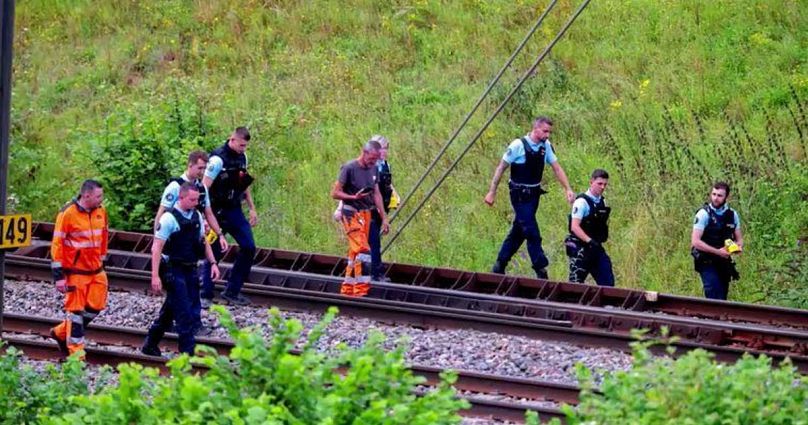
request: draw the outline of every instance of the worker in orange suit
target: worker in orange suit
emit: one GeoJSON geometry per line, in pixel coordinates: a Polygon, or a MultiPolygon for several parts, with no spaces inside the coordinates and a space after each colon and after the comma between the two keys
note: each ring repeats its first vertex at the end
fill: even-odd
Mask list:
{"type": "Polygon", "coordinates": [[[50,336],[56,340],[61,352],[65,357],[84,349],[84,337],[87,326],[105,307],[107,302],[108,286],[107,276],[104,270],[104,262],[108,246],[108,220],[106,210],[101,206],[103,199],[103,189],[101,184],[94,180],[85,180],[81,187],[79,196],[63,207],[57,216],[51,245],[52,267],[53,277],[58,291],[65,294],[65,309],[67,318],[51,330],[50,336]]]}
{"type": "Polygon", "coordinates": [[[385,211],[379,186],[379,173],[376,165],[382,148],[379,142],[372,139],[364,144],[360,157],[342,165],[340,172],[331,192],[332,198],[342,201],[342,224],[349,244],[347,265],[344,279],[339,292],[343,295],[360,297],[367,295],[370,288],[370,265],[371,259],[368,239],[372,210],[376,210],[382,219],[381,230],[385,235],[389,230],[389,224],[385,211]]]}

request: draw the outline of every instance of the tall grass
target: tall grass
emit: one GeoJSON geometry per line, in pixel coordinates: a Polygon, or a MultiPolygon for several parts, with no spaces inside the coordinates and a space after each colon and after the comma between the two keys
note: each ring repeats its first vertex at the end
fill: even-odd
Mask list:
{"type": "MultiPolygon", "coordinates": [[[[301,1],[216,0],[96,1],[29,0],[18,5],[14,69],[11,189],[20,211],[31,211],[39,219],[52,219],[58,207],[95,168],[86,146],[88,133],[102,139],[109,114],[140,114],[132,105],[153,104],[157,111],[169,92],[199,100],[215,129],[248,124],[255,135],[249,158],[258,175],[254,191],[262,219],[255,233],[260,245],[336,253],[345,250],[329,217],[334,203],[327,195],[340,163],[357,155],[360,143],[376,132],[389,137],[396,188],[406,193],[545,5],[526,1],[347,0],[301,1]]],[[[808,11],[799,0],[733,1],[594,1],[535,76],[506,109],[390,251],[387,259],[478,270],[488,270],[512,217],[504,188],[492,209],[481,204],[490,175],[507,142],[526,132],[534,114],[550,114],[557,121],[554,145],[576,191],[586,189],[588,172],[599,166],[613,172],[607,196],[614,210],[609,246],[620,286],[698,295],[702,292],[688,255],[690,227],[695,209],[704,201],[711,180],[724,179],[733,184],[732,205],[740,211],[748,249],[739,262],[743,279],[730,291],[733,299],[796,305],[806,299],[805,242],[808,237],[806,154],[808,147],[808,11]]],[[[534,41],[440,165],[447,165],[556,31],[578,4],[563,0],[534,41]]],[[[548,177],[551,194],[543,199],[539,219],[554,278],[566,278],[566,260],[561,249],[568,207],[557,184],[548,177]]],[[[529,274],[529,263],[522,252],[515,261],[515,272],[529,274]]],[[[216,144],[228,134],[211,135],[216,144]]]]}

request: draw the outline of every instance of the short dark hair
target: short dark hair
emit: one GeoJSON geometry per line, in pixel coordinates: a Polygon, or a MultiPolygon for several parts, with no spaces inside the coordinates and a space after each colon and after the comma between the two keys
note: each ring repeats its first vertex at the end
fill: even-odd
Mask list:
{"type": "Polygon", "coordinates": [[[377,152],[382,149],[381,148],[381,144],[377,141],[372,139],[368,141],[363,145],[363,151],[365,152],[369,152],[373,151],[377,152]]]}
{"type": "Polygon", "coordinates": [[[86,179],[82,184],[80,190],[80,194],[85,194],[94,191],[94,190],[99,188],[103,188],[102,184],[98,181],[93,179],[86,179]]]}
{"type": "Polygon", "coordinates": [[[190,182],[185,182],[180,186],[179,191],[179,195],[182,196],[186,194],[190,191],[200,192],[199,191],[199,190],[196,186],[196,185],[190,182]]]}
{"type": "Polygon", "coordinates": [[[251,137],[250,134],[249,130],[245,127],[241,126],[242,127],[237,127],[234,131],[234,135],[235,135],[242,139],[246,141],[249,141],[251,137]]]}
{"type": "Polygon", "coordinates": [[[551,126],[553,125],[553,122],[549,117],[545,116],[539,116],[535,118],[533,123],[533,127],[537,127],[541,124],[545,123],[551,126]]]}
{"type": "Polygon", "coordinates": [[[598,178],[609,179],[609,175],[607,171],[603,169],[596,169],[592,172],[591,177],[592,181],[593,180],[598,178]]]}
{"type": "Polygon", "coordinates": [[[722,189],[724,190],[727,197],[730,193],[730,185],[727,183],[723,181],[719,181],[715,183],[714,183],[712,187],[714,189],[722,189]]]}
{"type": "Polygon", "coordinates": [[[188,156],[188,165],[194,165],[200,160],[204,160],[206,163],[209,159],[209,155],[205,152],[200,150],[195,150],[197,151],[192,151],[188,156]]]}

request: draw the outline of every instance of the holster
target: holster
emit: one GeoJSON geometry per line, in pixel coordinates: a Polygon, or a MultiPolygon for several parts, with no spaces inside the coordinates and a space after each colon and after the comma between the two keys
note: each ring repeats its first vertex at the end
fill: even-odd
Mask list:
{"type": "Polygon", "coordinates": [[[548,192],[543,189],[541,185],[533,186],[527,186],[511,183],[509,183],[509,189],[511,197],[514,201],[521,203],[528,202],[540,197],[548,192]]]}
{"type": "Polygon", "coordinates": [[[164,291],[174,287],[174,274],[170,265],[165,259],[161,260],[158,273],[160,277],[164,291]]]}
{"type": "Polygon", "coordinates": [[[579,239],[572,236],[573,235],[569,235],[565,238],[564,242],[566,254],[568,257],[573,258],[577,257],[580,250],[584,248],[584,244],[579,239]]]}

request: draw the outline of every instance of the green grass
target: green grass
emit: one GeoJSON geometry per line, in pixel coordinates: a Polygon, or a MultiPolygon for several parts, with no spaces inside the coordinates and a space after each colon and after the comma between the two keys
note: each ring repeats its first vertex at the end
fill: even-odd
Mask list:
{"type": "MultiPolygon", "coordinates": [[[[248,124],[255,134],[249,157],[258,177],[254,187],[261,222],[255,233],[260,245],[340,254],[345,250],[330,216],[334,202],[327,196],[341,162],[356,156],[362,142],[376,132],[391,139],[391,159],[399,192],[407,193],[545,5],[523,1],[227,1],[95,1],[29,0],[18,5],[15,39],[11,187],[18,211],[31,211],[37,219],[50,220],[83,179],[95,175],[90,143],[110,133],[105,118],[111,114],[138,117],[150,108],[155,115],[177,98],[191,101],[202,109],[209,128],[219,129],[206,144],[220,143],[232,126],[248,124]]],[[[688,253],[690,224],[713,179],[726,179],[734,185],[732,205],[740,211],[748,249],[740,261],[742,280],[731,289],[731,299],[803,306],[808,295],[805,257],[808,237],[806,154],[808,147],[808,16],[803,1],[594,1],[542,66],[444,184],[387,255],[388,260],[479,270],[488,270],[512,217],[504,187],[493,209],[481,203],[494,167],[510,139],[525,133],[534,114],[549,114],[556,120],[554,145],[576,191],[586,189],[588,172],[599,166],[613,174],[607,194],[613,209],[611,252],[620,286],[700,296],[702,290],[688,253]]],[[[563,0],[530,45],[440,165],[447,166],[578,4],[563,0]]],[[[539,219],[554,278],[566,278],[566,259],[561,248],[569,209],[549,172],[550,195],[543,199],[539,219]]],[[[524,251],[516,260],[516,273],[530,274],[524,251]]]]}

